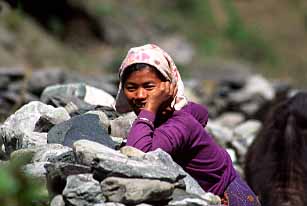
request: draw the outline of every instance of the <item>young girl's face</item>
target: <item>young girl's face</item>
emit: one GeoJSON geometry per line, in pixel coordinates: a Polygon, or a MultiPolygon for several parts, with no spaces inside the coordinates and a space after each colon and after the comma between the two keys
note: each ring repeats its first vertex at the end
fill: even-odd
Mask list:
{"type": "Polygon", "coordinates": [[[130,105],[134,112],[138,115],[141,110],[145,107],[148,97],[150,96],[153,91],[162,81],[154,70],[149,67],[145,67],[139,71],[135,71],[130,74],[124,84],[124,93],[128,100],[129,105],[130,105]]]}

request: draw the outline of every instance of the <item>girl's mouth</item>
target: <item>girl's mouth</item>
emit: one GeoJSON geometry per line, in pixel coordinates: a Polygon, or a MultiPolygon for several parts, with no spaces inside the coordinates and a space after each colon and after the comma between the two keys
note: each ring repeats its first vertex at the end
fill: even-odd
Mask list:
{"type": "Polygon", "coordinates": [[[134,101],[133,108],[140,109],[145,107],[146,103],[142,102],[135,103],[134,101]]]}
{"type": "Polygon", "coordinates": [[[134,109],[140,110],[145,107],[145,104],[134,104],[133,108],[134,106],[134,109]]]}

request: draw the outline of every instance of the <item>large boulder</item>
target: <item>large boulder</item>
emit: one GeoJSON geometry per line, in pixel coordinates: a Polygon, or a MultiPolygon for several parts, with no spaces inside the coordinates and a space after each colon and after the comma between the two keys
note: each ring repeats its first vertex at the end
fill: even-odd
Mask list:
{"type": "Polygon", "coordinates": [[[61,107],[60,108],[56,108],[50,105],[47,105],[41,102],[37,101],[33,101],[23,106],[7,119],[3,124],[3,126],[10,128],[17,129],[27,134],[30,134],[35,131],[35,126],[38,121],[40,117],[45,116],[52,120],[54,124],[58,124],[71,118],[65,109],[61,107]]]}

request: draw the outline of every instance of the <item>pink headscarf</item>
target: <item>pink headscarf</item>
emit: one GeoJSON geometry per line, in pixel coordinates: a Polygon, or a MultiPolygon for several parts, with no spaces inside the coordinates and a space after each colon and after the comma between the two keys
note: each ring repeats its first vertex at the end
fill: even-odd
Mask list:
{"type": "Polygon", "coordinates": [[[116,99],[115,104],[115,108],[118,112],[123,113],[132,111],[124,94],[122,86],[122,76],[125,69],[129,66],[136,63],[145,63],[150,65],[154,67],[167,79],[171,82],[176,82],[178,89],[178,91],[174,100],[171,105],[175,110],[179,110],[188,103],[187,99],[184,95],[184,86],[177,68],[174,62],[170,56],[163,50],[156,45],[152,44],[148,44],[143,46],[131,48],[122,63],[119,69],[119,75],[120,81],[119,88],[116,99]]]}

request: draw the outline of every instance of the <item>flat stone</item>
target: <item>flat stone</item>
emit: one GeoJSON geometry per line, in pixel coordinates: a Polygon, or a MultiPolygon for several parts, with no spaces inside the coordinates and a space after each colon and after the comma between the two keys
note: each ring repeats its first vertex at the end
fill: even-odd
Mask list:
{"type": "Polygon", "coordinates": [[[66,181],[67,181],[66,185],[63,191],[63,197],[64,201],[70,205],[75,206],[91,206],[98,203],[104,202],[104,198],[102,194],[99,182],[93,178],[92,174],[80,174],[78,175],[72,175],[68,176],[66,181]]]}
{"type": "Polygon", "coordinates": [[[48,133],[48,143],[57,143],[62,144],[66,146],[72,147],[74,142],[82,139],[86,139],[92,141],[105,145],[111,148],[115,148],[115,144],[110,137],[105,129],[101,126],[100,121],[98,116],[94,114],[85,114],[83,115],[75,116],[69,120],[57,125],[50,129],[48,133]]]}
{"type": "Polygon", "coordinates": [[[97,154],[97,159],[94,159],[93,164],[94,175],[95,179],[102,180],[107,177],[111,176],[115,176],[136,178],[140,178],[157,179],[170,182],[176,182],[186,176],[175,167],[162,161],[158,159],[136,158],[129,158],[123,154],[114,152],[110,149],[106,149],[97,154]]]}
{"type": "Polygon", "coordinates": [[[104,180],[101,183],[102,192],[108,201],[115,202],[120,202],[126,204],[138,204],[144,202],[157,202],[162,201],[164,202],[169,199],[174,189],[174,185],[168,182],[157,180],[130,178],[109,177],[104,180]]]}

